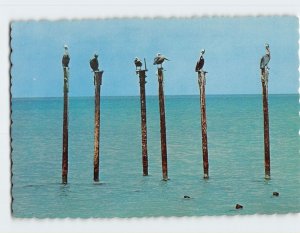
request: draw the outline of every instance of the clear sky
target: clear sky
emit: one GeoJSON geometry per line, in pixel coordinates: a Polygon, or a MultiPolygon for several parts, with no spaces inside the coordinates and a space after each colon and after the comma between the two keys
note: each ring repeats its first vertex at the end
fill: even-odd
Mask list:
{"type": "Polygon", "coordinates": [[[70,96],[94,96],[93,75],[89,66],[89,60],[95,52],[99,54],[100,69],[104,70],[101,95],[108,96],[139,95],[139,84],[133,61],[135,57],[146,58],[148,67],[146,90],[147,95],[157,95],[158,84],[156,73],[156,66],[152,65],[154,56],[159,52],[168,57],[171,61],[164,63],[165,95],[186,95],[199,94],[197,75],[194,71],[195,64],[202,48],[206,49],[204,70],[208,71],[206,90],[207,94],[257,94],[261,93],[259,62],[265,52],[264,43],[269,42],[271,51],[269,93],[298,93],[299,84],[298,59],[298,51],[299,27],[297,18],[289,16],[281,17],[214,17],[174,19],[121,19],[58,21],[28,21],[12,22],[12,71],[12,97],[54,97],[63,95],[63,71],[61,63],[61,58],[64,52],[63,45],[68,44],[70,55],[70,96]]]}

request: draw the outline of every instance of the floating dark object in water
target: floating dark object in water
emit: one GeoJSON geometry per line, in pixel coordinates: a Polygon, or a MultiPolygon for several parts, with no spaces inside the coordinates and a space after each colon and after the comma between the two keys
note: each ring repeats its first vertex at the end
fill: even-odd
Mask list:
{"type": "Polygon", "coordinates": [[[191,196],[184,195],[185,200],[186,199],[189,199],[190,197],[191,196]]]}
{"type": "Polygon", "coordinates": [[[236,207],[234,208],[239,209],[243,209],[243,206],[239,204],[236,204],[236,207]]]}
{"type": "Polygon", "coordinates": [[[279,193],[277,192],[273,192],[273,196],[279,196],[279,193]]]}

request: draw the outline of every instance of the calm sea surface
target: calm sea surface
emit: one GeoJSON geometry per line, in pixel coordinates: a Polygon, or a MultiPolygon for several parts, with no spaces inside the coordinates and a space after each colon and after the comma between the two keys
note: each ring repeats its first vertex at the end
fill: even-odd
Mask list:
{"type": "Polygon", "coordinates": [[[46,218],[63,217],[110,217],[187,216],[289,213],[300,212],[300,175],[298,95],[269,95],[269,104],[271,159],[271,180],[264,181],[264,158],[263,135],[262,100],[260,95],[207,96],[208,147],[210,170],[210,180],[203,180],[199,96],[166,96],[165,102],[166,110],[167,140],[169,181],[162,181],[160,145],[159,110],[157,97],[147,96],[147,110],[149,177],[142,177],[140,114],[140,106],[139,97],[101,97],[100,173],[100,184],[93,183],[94,106],[94,97],[69,98],[69,168],[68,185],[61,185],[62,132],[63,98],[38,98],[12,99],[12,162],[12,176],[13,216],[46,218]],[[234,210],[237,203],[244,205],[243,210],[234,210]],[[279,197],[272,197],[273,190],[279,192],[279,197]],[[189,195],[191,199],[184,199],[183,195],[189,195]]]}

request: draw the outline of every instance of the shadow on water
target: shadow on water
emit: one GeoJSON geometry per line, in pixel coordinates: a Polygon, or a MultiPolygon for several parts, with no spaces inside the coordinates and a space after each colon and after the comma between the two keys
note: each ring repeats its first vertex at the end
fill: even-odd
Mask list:
{"type": "Polygon", "coordinates": [[[202,177],[200,180],[206,184],[211,183],[209,182],[213,179],[211,177],[207,178],[202,177]]]}
{"type": "Polygon", "coordinates": [[[42,183],[38,184],[32,184],[24,185],[16,188],[40,188],[51,187],[59,185],[59,186],[64,185],[66,184],[58,183],[50,183],[44,184],[46,183],[42,183]]]}
{"type": "Polygon", "coordinates": [[[260,184],[271,185],[272,184],[272,180],[271,179],[267,179],[261,178],[263,179],[257,179],[251,180],[251,182],[260,184]]]}
{"type": "Polygon", "coordinates": [[[169,179],[166,180],[162,179],[161,179],[158,184],[158,187],[162,188],[166,188],[172,185],[172,181],[169,179]]]}
{"type": "Polygon", "coordinates": [[[242,214],[243,213],[243,209],[234,209],[234,207],[231,209],[229,209],[225,212],[229,215],[233,215],[242,214]]]}
{"type": "Polygon", "coordinates": [[[20,188],[39,188],[45,186],[45,184],[31,184],[29,185],[25,185],[20,188]]]}
{"type": "Polygon", "coordinates": [[[74,187],[81,187],[81,189],[91,188],[92,187],[99,186],[103,186],[108,184],[104,182],[94,182],[92,183],[88,183],[90,184],[84,183],[66,183],[68,184],[57,183],[54,185],[59,185],[59,196],[68,196],[71,192],[72,194],[72,187],[74,190],[74,187]]]}
{"type": "Polygon", "coordinates": [[[93,182],[92,185],[95,186],[100,186],[107,185],[107,183],[105,182],[93,182]]]}
{"type": "Polygon", "coordinates": [[[153,179],[152,175],[148,174],[150,175],[144,176],[140,176],[140,177],[136,182],[137,185],[143,185],[141,186],[149,184],[153,182],[152,177],[153,179]]]}
{"type": "Polygon", "coordinates": [[[161,183],[167,183],[171,181],[171,179],[169,178],[165,179],[161,179],[161,183]]]}
{"type": "Polygon", "coordinates": [[[60,184],[59,189],[59,196],[66,197],[70,194],[71,190],[70,192],[70,185],[68,184],[60,184]]]}

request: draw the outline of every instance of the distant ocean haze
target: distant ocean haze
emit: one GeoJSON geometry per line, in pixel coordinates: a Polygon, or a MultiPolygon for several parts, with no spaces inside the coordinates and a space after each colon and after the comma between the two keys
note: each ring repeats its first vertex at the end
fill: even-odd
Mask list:
{"type": "Polygon", "coordinates": [[[299,186],[300,178],[298,95],[269,95],[270,140],[271,156],[271,180],[264,181],[264,157],[262,95],[206,95],[209,168],[210,179],[203,180],[202,152],[199,96],[165,96],[167,139],[169,182],[162,182],[158,96],[147,96],[147,119],[148,139],[149,177],[142,176],[142,170],[140,102],[139,96],[131,97],[101,97],[100,158],[100,184],[93,183],[94,130],[94,97],[71,97],[69,101],[69,164],[68,185],[61,185],[62,133],[63,98],[12,98],[12,105],[12,174],[13,216],[46,218],[65,217],[108,217],[191,216],[218,215],[293,213],[300,212],[299,186]],[[243,204],[244,208],[240,210],[234,210],[237,203],[243,204]],[[281,193],[277,198],[271,194],[275,191],[281,193]],[[183,199],[184,195],[189,195],[190,199],[183,199]]]}

